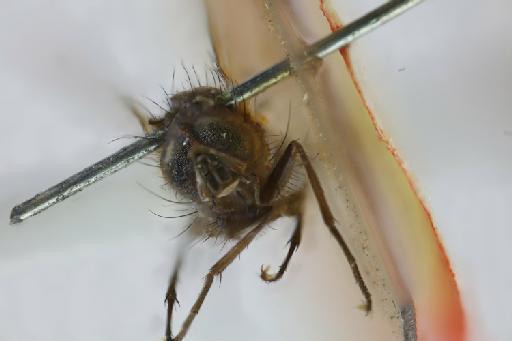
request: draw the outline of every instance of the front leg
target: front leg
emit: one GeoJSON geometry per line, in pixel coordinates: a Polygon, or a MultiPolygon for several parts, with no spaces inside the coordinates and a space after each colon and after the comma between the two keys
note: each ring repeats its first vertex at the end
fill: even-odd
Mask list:
{"type": "MultiPolygon", "coordinates": [[[[241,239],[220,259],[212,266],[205,278],[202,290],[200,292],[188,315],[184,321],[178,333],[173,339],[171,329],[172,306],[168,306],[171,312],[168,311],[168,325],[166,331],[166,341],[179,341],[183,340],[196,316],[197,316],[202,305],[213,283],[214,278],[221,275],[223,271],[227,268],[254,239],[273,217],[271,213],[266,216],[241,239]]],[[[174,302],[176,297],[175,290],[176,283],[173,276],[170,287],[170,298],[174,300],[168,303],[174,302]]]]}
{"type": "Polygon", "coordinates": [[[279,190],[288,179],[288,175],[294,165],[295,157],[298,156],[302,162],[302,164],[305,169],[320,209],[323,220],[325,224],[341,248],[349,264],[356,282],[358,285],[366,301],[365,308],[367,313],[371,311],[372,307],[372,300],[371,295],[362,276],[357,263],[345,240],[341,235],[336,227],[335,220],[326,199],[318,177],[312,165],[301,144],[296,141],[292,141],[276,164],[265,185],[261,193],[261,198],[262,202],[271,202],[278,197],[279,190]]]}
{"type": "Polygon", "coordinates": [[[179,305],[179,302],[177,298],[176,289],[178,279],[178,275],[181,265],[181,261],[180,259],[176,265],[170,280],[169,286],[167,290],[165,301],[167,305],[167,311],[166,334],[166,340],[172,340],[172,318],[174,307],[176,303],[179,305]]]}

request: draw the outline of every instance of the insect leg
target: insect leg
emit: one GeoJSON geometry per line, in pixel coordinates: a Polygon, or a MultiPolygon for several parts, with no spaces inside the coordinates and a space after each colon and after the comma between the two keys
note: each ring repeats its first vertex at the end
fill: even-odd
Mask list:
{"type": "MultiPolygon", "coordinates": [[[[285,151],[277,163],[266,184],[273,183],[279,183],[280,177],[284,174],[288,164],[293,163],[295,156],[299,156],[305,169],[320,209],[323,220],[325,224],[341,248],[349,264],[355,279],[366,301],[365,310],[368,314],[372,308],[372,302],[371,295],[362,276],[357,263],[345,240],[343,238],[336,227],[335,220],[326,199],[318,177],[312,165],[301,144],[296,141],[292,141],[287,147],[285,151]]],[[[275,194],[265,186],[261,197],[267,199],[272,198],[275,194]]]]}
{"type": "Polygon", "coordinates": [[[298,249],[301,240],[302,230],[302,214],[297,215],[297,220],[294,232],[289,242],[289,247],[288,252],[284,260],[280,266],[278,271],[273,274],[268,273],[268,268],[262,266],[260,275],[261,279],[267,282],[273,282],[279,280],[283,275],[287,269],[290,260],[295,251],[298,249]]]}
{"type": "Polygon", "coordinates": [[[181,259],[175,266],[175,268],[171,277],[168,289],[167,289],[165,301],[167,304],[167,311],[166,334],[166,339],[171,341],[172,332],[171,328],[172,328],[171,324],[174,305],[179,302],[177,298],[176,287],[178,279],[178,275],[181,265],[181,259]]]}
{"type": "Polygon", "coordinates": [[[269,220],[268,218],[262,220],[241,239],[218,261],[210,268],[210,270],[206,276],[203,287],[198,296],[187,317],[183,323],[178,334],[173,338],[169,335],[167,335],[167,341],[181,341],[187,333],[193,321],[197,315],[212,285],[215,276],[220,276],[221,274],[237,257],[254,239],[259,232],[265,227],[269,220]]]}

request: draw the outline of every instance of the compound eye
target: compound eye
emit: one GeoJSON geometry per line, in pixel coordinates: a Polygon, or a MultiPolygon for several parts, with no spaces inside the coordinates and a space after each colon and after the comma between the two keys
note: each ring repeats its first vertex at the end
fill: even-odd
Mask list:
{"type": "Polygon", "coordinates": [[[202,122],[196,123],[195,129],[194,129],[197,140],[204,145],[229,154],[238,158],[244,159],[247,157],[248,149],[246,143],[242,137],[240,131],[235,127],[228,124],[218,122],[214,120],[205,120],[202,122]]]}

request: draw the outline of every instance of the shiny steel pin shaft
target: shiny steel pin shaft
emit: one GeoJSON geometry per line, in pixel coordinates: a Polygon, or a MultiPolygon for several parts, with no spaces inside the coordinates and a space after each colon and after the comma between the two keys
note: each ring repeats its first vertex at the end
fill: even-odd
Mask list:
{"type": "MultiPolygon", "coordinates": [[[[347,45],[356,39],[403,13],[407,10],[423,1],[424,0],[391,0],[349,24],[311,45],[304,51],[303,64],[317,58],[323,58],[333,52],[347,45]]],[[[293,73],[293,68],[289,59],[286,59],[259,74],[234,88],[227,96],[228,104],[238,103],[248,99],[270,87],[287,77],[293,73]]]]}
{"type": "MultiPolygon", "coordinates": [[[[38,194],[32,198],[14,207],[11,212],[10,218],[11,224],[16,224],[47,209],[57,203],[64,200],[82,190],[86,187],[114,173],[135,161],[140,159],[159,148],[163,141],[164,132],[160,131],[125,147],[119,151],[72,176],[58,184],[38,194]]],[[[304,52],[304,57],[300,62],[304,64],[315,58],[321,58],[347,45],[356,39],[395,17],[423,0],[392,0],[379,7],[310,46],[304,52]]],[[[226,94],[226,102],[231,105],[246,100],[272,86],[292,74],[293,70],[290,60],[286,59],[236,87],[226,94]]]]}

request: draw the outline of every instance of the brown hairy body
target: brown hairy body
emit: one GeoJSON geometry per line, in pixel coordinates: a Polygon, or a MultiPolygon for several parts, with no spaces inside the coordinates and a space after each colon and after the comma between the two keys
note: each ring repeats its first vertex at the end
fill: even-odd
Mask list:
{"type": "Polygon", "coordinates": [[[269,223],[283,216],[292,216],[296,218],[296,226],[291,238],[288,252],[278,271],[272,275],[262,266],[261,279],[268,282],[279,280],[284,273],[294,252],[301,243],[303,188],[284,195],[283,190],[290,181],[290,176],[294,168],[303,166],[318,203],[325,224],[345,254],[357,283],[365,299],[365,309],[368,313],[372,307],[371,296],[361,275],[354,257],[335,225],[335,221],[324,195],[320,182],[302,146],[296,141],[291,141],[281,154],[279,148],[273,156],[265,139],[265,130],[242,109],[225,105],[220,90],[210,87],[199,87],[173,95],[169,100],[170,108],[162,118],[151,119],[144,125],[147,131],[151,125],[166,131],[165,141],[161,151],[160,164],[163,174],[169,184],[182,197],[194,203],[201,218],[211,222],[204,225],[203,233],[209,236],[221,236],[225,238],[237,238],[237,242],[210,270],[206,276],[203,287],[178,333],[174,337],[172,331],[172,316],[176,298],[176,288],[179,264],[172,276],[166,298],[168,305],[166,335],[167,340],[183,340],[206,297],[215,277],[220,275],[269,223]]]}

